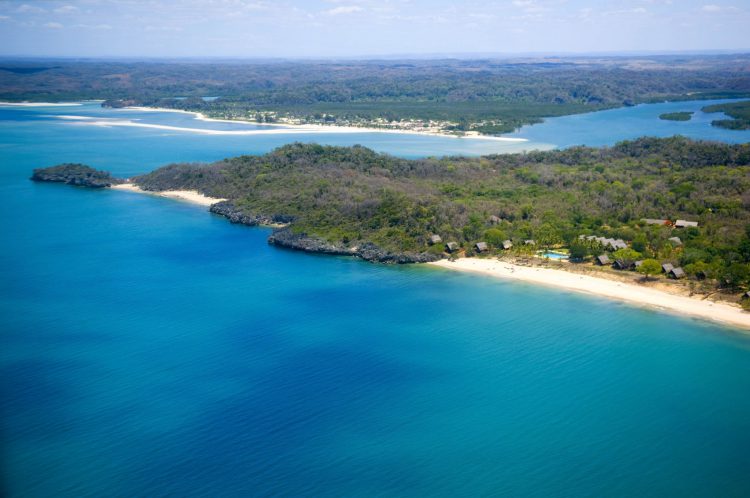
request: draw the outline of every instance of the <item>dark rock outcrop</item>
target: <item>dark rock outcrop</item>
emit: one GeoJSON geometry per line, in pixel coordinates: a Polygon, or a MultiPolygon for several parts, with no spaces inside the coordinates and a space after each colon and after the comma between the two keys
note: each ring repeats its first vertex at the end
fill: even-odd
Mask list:
{"type": "Polygon", "coordinates": [[[293,217],[291,216],[278,214],[270,216],[248,214],[239,209],[230,201],[221,201],[210,206],[209,212],[226,217],[231,223],[242,224],[250,226],[287,224],[293,221],[293,217]]]}
{"type": "Polygon", "coordinates": [[[106,108],[122,108],[141,105],[143,101],[132,99],[109,99],[102,102],[101,107],[106,108]]]}
{"type": "Polygon", "coordinates": [[[396,264],[421,263],[439,260],[440,256],[428,253],[395,253],[386,251],[371,243],[365,243],[359,246],[350,247],[340,244],[336,244],[302,233],[295,233],[289,228],[276,229],[268,240],[270,244],[285,248],[307,252],[334,255],[342,255],[359,257],[367,261],[396,264]]]}
{"type": "Polygon", "coordinates": [[[45,168],[34,169],[31,180],[41,182],[57,182],[77,186],[92,188],[105,188],[115,184],[123,183],[124,180],[112,177],[109,172],[97,170],[88,166],[81,164],[75,164],[67,163],[45,168]]]}

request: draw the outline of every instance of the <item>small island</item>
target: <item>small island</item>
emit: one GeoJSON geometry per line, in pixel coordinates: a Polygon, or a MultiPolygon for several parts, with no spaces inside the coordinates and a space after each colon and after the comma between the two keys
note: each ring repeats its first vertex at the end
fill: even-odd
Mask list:
{"type": "Polygon", "coordinates": [[[659,119],[663,120],[676,121],[688,121],[692,118],[693,112],[682,111],[680,112],[664,113],[659,116],[659,119]]]}
{"type": "Polygon", "coordinates": [[[103,188],[110,187],[115,184],[123,183],[125,180],[114,178],[107,172],[103,171],[99,171],[86,165],[74,163],[66,163],[51,167],[36,169],[33,171],[31,180],[41,182],[48,182],[63,183],[71,185],[92,188],[103,188]]]}
{"type": "Polygon", "coordinates": [[[726,119],[714,120],[711,122],[712,126],[735,130],[746,130],[750,129],[750,101],[742,101],[713,105],[702,108],[702,112],[711,113],[722,112],[733,119],[726,119]]]}

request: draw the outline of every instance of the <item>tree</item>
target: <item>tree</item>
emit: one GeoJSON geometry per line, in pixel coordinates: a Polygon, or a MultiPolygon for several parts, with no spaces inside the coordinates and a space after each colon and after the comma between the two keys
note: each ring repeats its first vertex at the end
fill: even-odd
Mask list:
{"type": "Polygon", "coordinates": [[[506,234],[502,231],[496,228],[490,228],[485,232],[484,237],[486,242],[490,245],[494,247],[501,247],[503,241],[507,239],[506,234]]]}
{"type": "Polygon", "coordinates": [[[651,276],[658,275],[661,271],[661,265],[658,260],[652,259],[645,259],[637,269],[637,271],[643,275],[647,279],[651,276]]]}
{"type": "Polygon", "coordinates": [[[723,270],[721,274],[721,282],[724,287],[733,290],[737,290],[747,283],[750,278],[750,270],[746,264],[738,263],[733,263],[723,270]]]}
{"type": "Polygon", "coordinates": [[[624,248],[618,250],[613,253],[613,258],[616,260],[631,261],[635,261],[641,258],[641,253],[629,248],[624,248]]]}
{"type": "Polygon", "coordinates": [[[648,240],[645,234],[640,233],[633,240],[631,245],[633,250],[637,251],[641,253],[645,253],[647,249],[648,245],[648,240]]]}
{"type": "Polygon", "coordinates": [[[581,261],[588,255],[590,251],[588,245],[580,241],[576,241],[570,245],[569,250],[569,256],[572,261],[581,261]]]}

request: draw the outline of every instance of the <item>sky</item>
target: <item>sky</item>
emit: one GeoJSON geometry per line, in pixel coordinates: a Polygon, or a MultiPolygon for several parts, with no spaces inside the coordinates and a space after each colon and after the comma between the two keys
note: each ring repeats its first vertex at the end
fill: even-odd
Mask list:
{"type": "Polygon", "coordinates": [[[656,0],[500,0],[496,1],[402,0],[177,0],[0,0],[0,55],[88,57],[198,57],[267,58],[362,57],[405,55],[492,54],[504,55],[537,53],[548,54],[622,52],[658,52],[750,49],[750,0],[656,0]]]}

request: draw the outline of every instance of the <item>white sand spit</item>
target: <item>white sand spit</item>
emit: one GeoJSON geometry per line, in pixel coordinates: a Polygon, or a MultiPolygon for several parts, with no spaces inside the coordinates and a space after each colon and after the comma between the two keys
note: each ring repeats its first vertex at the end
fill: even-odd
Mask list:
{"type": "Polygon", "coordinates": [[[110,188],[114,190],[126,191],[143,194],[147,194],[152,195],[180,200],[204,206],[209,206],[218,202],[224,201],[225,199],[208,197],[196,191],[180,190],[174,190],[154,192],[144,190],[132,183],[126,183],[124,184],[114,185],[110,188]]]}

